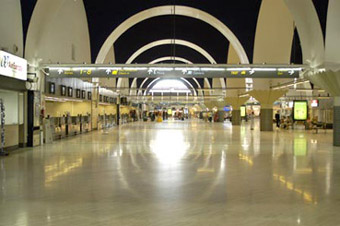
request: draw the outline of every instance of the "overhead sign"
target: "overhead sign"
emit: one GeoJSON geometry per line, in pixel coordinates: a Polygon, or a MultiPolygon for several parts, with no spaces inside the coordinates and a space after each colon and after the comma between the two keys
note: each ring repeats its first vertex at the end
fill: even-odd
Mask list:
{"type": "Polygon", "coordinates": [[[306,101],[294,101],[294,120],[297,121],[306,121],[308,117],[308,102],[306,101]]]}
{"type": "Polygon", "coordinates": [[[87,78],[96,77],[105,77],[109,78],[113,77],[118,78],[156,78],[160,77],[167,78],[226,78],[299,78],[300,73],[304,68],[297,66],[281,67],[283,66],[275,66],[251,65],[242,65],[242,68],[238,65],[195,65],[187,66],[161,65],[147,65],[116,65],[112,66],[104,65],[77,65],[54,65],[46,66],[47,72],[51,77],[89,77],[87,78]]]}
{"type": "Polygon", "coordinates": [[[24,59],[8,53],[3,51],[0,51],[0,75],[17,79],[22,80],[27,80],[27,61],[24,59]]]}

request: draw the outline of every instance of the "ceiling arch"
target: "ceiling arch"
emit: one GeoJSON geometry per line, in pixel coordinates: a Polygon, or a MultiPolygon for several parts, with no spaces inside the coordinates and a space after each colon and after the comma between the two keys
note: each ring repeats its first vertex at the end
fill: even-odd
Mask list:
{"type": "Polygon", "coordinates": [[[144,46],[139,49],[127,60],[126,64],[130,64],[140,55],[146,51],[152,48],[162,45],[167,45],[171,44],[182,45],[193,49],[202,54],[210,63],[215,64],[216,64],[216,62],[214,58],[205,50],[199,46],[191,42],[185,40],[173,39],[162,39],[164,40],[160,40],[152,42],[144,46]]]}
{"type": "MultiPolygon", "coordinates": [[[[192,62],[186,59],[178,57],[168,56],[169,57],[164,57],[156,59],[149,63],[150,64],[154,64],[166,61],[171,60],[179,61],[188,64],[193,64],[192,62]]],[[[135,77],[131,85],[131,87],[136,88],[137,88],[137,80],[135,77]]],[[[200,84],[195,77],[193,80],[197,85],[198,88],[202,88],[200,84]]],[[[142,88],[145,83],[149,78],[145,78],[141,84],[139,88],[142,88]]],[[[207,79],[205,79],[206,81],[209,85],[210,86],[209,80],[207,79]]],[[[188,82],[185,78],[184,80],[187,82],[188,82]]],[[[202,91],[200,94],[203,95],[202,91]]],[[[192,84],[191,87],[193,88],[192,84]]]]}
{"type": "Polygon", "coordinates": [[[149,63],[151,64],[155,64],[167,61],[177,61],[187,64],[192,64],[194,63],[184,58],[180,57],[166,56],[167,57],[162,57],[154,60],[149,63]]]}
{"type": "MultiPolygon", "coordinates": [[[[195,50],[200,53],[212,64],[216,64],[216,60],[205,50],[201,47],[195,44],[185,40],[169,39],[163,39],[165,40],[160,40],[153,42],[150,43],[142,47],[132,54],[127,61],[126,64],[130,64],[140,55],[146,51],[150,49],[161,45],[176,44],[185,46],[195,50]]],[[[148,64],[155,64],[164,61],[176,59],[182,59],[182,62],[190,64],[192,64],[192,62],[182,58],[174,56],[176,57],[167,56],[152,61],[148,64]]],[[[226,88],[225,80],[222,78],[220,78],[220,83],[222,88],[226,88]]],[[[137,78],[134,78],[132,82],[131,87],[132,87],[136,86],[137,78]]],[[[117,83],[117,87],[120,87],[122,83],[122,78],[119,78],[117,83]]],[[[211,89],[211,84],[207,78],[205,78],[206,83],[210,85],[209,86],[211,89]]],[[[196,78],[194,82],[197,82],[196,78]]]]}
{"type": "Polygon", "coordinates": [[[147,19],[159,16],[170,15],[178,15],[190,17],[198,19],[203,21],[209,24],[222,33],[229,41],[237,53],[240,59],[241,63],[249,63],[248,58],[244,49],[240,42],[231,30],[224,24],[219,20],[213,16],[201,10],[195,8],[184,6],[176,6],[174,11],[174,6],[168,5],[170,6],[161,6],[148,9],[138,13],[131,17],[126,20],[121,24],[111,33],[102,46],[96,59],[96,63],[103,63],[107,54],[112,46],[119,37],[130,28],[140,22],[147,19]]]}

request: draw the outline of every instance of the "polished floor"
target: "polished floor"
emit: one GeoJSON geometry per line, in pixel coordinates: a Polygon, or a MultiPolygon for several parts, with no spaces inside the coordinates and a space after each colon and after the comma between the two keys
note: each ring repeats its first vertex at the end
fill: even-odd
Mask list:
{"type": "Polygon", "coordinates": [[[135,123],[109,130],[95,132],[56,142],[44,146],[13,153],[10,157],[0,158],[0,226],[35,226],[64,225],[69,226],[116,225],[133,226],[202,225],[232,225],[279,226],[283,225],[330,226],[340,225],[340,149],[332,147],[332,135],[330,131],[308,132],[302,130],[290,131],[259,132],[258,127],[252,132],[247,124],[234,128],[229,124],[211,124],[198,121],[182,122],[169,122],[159,123],[135,123]]]}

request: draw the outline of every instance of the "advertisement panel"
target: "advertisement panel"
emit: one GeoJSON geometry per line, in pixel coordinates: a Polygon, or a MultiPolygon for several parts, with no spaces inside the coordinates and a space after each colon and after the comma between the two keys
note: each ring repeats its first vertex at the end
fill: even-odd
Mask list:
{"type": "Polygon", "coordinates": [[[242,117],[246,117],[246,107],[245,106],[241,106],[240,109],[241,114],[240,112],[241,116],[242,117]]]}
{"type": "Polygon", "coordinates": [[[306,101],[294,101],[294,120],[297,121],[306,121],[308,117],[308,102],[306,101]]]}
{"type": "Polygon", "coordinates": [[[0,75],[4,76],[21,80],[27,80],[27,61],[24,59],[8,53],[0,50],[0,75]]]}

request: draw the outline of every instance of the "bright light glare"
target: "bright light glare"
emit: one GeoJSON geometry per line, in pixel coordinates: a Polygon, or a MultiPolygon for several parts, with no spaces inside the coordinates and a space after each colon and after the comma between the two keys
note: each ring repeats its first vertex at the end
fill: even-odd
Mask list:
{"type": "Polygon", "coordinates": [[[157,158],[162,164],[167,165],[172,165],[178,163],[183,157],[188,150],[190,146],[189,142],[185,142],[184,137],[185,137],[182,131],[178,130],[158,130],[155,139],[150,141],[150,146],[152,153],[154,153],[157,158]]]}
{"type": "Polygon", "coordinates": [[[156,90],[170,90],[175,89],[180,90],[184,90],[191,91],[188,88],[182,81],[178,80],[164,79],[166,80],[161,80],[155,84],[153,88],[149,91],[153,92],[151,91],[156,90]]]}

